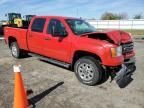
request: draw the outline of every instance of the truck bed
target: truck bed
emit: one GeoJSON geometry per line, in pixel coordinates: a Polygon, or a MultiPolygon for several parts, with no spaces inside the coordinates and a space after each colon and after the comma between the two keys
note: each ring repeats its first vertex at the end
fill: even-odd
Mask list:
{"type": "Polygon", "coordinates": [[[9,38],[8,40],[8,36],[10,38],[9,36],[11,36],[15,37],[17,41],[20,48],[26,50],[28,50],[27,43],[27,37],[26,39],[28,29],[19,28],[9,27],[5,27],[4,29],[4,33],[6,41],[8,42],[9,38]]]}

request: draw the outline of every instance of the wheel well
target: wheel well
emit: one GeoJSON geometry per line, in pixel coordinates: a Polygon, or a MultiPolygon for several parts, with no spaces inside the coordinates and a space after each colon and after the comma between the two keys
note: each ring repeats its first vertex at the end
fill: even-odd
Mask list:
{"type": "Polygon", "coordinates": [[[80,58],[85,56],[89,56],[93,57],[97,60],[101,62],[101,58],[97,55],[90,52],[84,51],[76,51],[73,57],[72,68],[73,69],[74,69],[74,65],[76,61],[80,58]]]}
{"type": "Polygon", "coordinates": [[[9,49],[12,42],[16,42],[17,41],[16,38],[15,38],[11,36],[8,38],[9,49]]]}

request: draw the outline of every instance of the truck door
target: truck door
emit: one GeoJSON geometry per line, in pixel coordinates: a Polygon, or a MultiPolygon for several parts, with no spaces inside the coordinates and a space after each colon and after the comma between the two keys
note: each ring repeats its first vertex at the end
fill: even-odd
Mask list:
{"type": "Polygon", "coordinates": [[[45,55],[55,59],[67,62],[69,61],[69,56],[71,48],[71,40],[68,35],[68,34],[64,25],[60,20],[56,19],[51,19],[48,24],[45,37],[45,45],[44,49],[45,51],[45,55]],[[62,31],[65,31],[66,35],[67,36],[58,35],[61,34],[62,31]],[[53,33],[53,32],[54,28],[56,32],[57,31],[58,34],[54,36],[53,33]]]}
{"type": "Polygon", "coordinates": [[[28,47],[30,51],[35,53],[42,54],[43,54],[43,50],[42,50],[44,46],[44,35],[43,30],[44,32],[44,27],[46,20],[45,18],[38,18],[34,19],[34,20],[32,24],[31,29],[30,31],[29,29],[28,35],[27,39],[28,37],[28,47]]]}

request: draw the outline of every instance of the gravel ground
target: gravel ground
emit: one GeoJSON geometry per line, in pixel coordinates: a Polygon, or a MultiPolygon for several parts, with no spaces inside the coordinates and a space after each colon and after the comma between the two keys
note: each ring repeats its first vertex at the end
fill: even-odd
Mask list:
{"type": "Polygon", "coordinates": [[[135,47],[137,55],[137,69],[133,77],[134,81],[127,87],[123,89],[120,89],[116,84],[114,80],[111,84],[110,79],[106,82],[101,85],[95,86],[87,86],[82,84],[76,79],[75,74],[67,69],[42,61],[36,59],[36,58],[32,57],[20,59],[14,59],[10,54],[9,50],[5,44],[1,42],[0,43],[0,108],[12,108],[13,104],[13,100],[14,78],[14,74],[12,66],[15,64],[19,64],[22,65],[22,74],[26,89],[31,89],[33,90],[33,94],[29,95],[28,98],[31,102],[34,105],[30,105],[30,108],[144,108],[144,71],[143,73],[144,67],[144,42],[137,42],[135,43],[135,47]]]}

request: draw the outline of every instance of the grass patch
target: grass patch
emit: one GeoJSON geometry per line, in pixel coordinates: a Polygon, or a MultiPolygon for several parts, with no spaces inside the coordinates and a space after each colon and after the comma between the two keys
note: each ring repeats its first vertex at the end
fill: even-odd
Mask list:
{"type": "Polygon", "coordinates": [[[144,36],[144,30],[125,30],[123,31],[129,32],[134,36],[144,36]]]}

